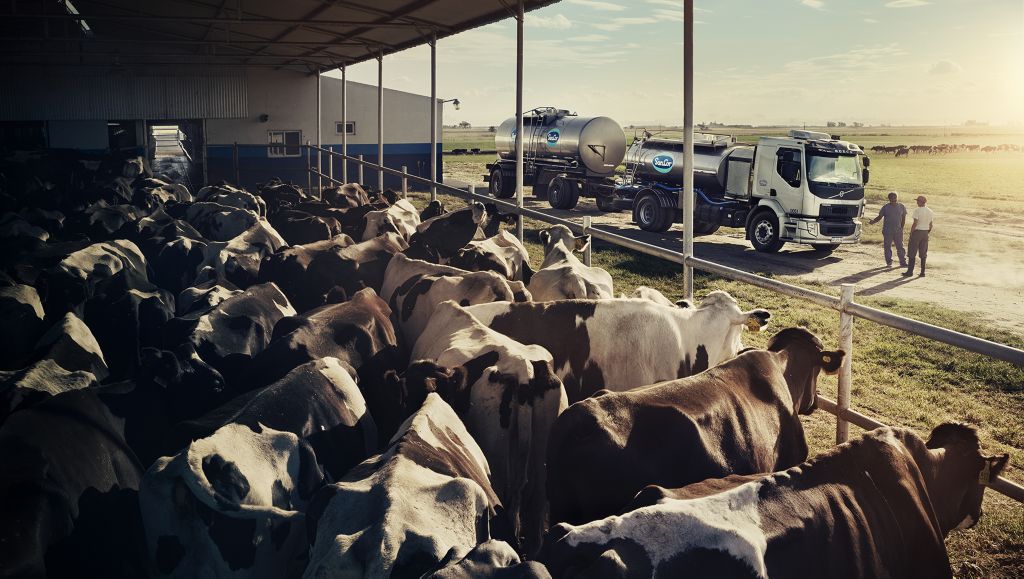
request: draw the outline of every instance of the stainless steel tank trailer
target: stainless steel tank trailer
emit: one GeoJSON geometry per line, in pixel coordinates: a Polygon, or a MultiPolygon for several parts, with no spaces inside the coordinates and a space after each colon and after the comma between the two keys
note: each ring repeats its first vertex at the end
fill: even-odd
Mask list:
{"type": "MultiPolygon", "coordinates": [[[[829,253],[842,244],[857,243],[860,238],[865,186],[868,181],[870,160],[859,146],[825,133],[792,129],[786,137],[760,137],[756,145],[737,144],[734,136],[694,133],[694,235],[709,235],[723,226],[742,228],[755,250],[775,253],[787,242],[809,244],[820,252],[829,253]]],[[[633,220],[645,231],[663,232],[683,218],[678,202],[683,180],[683,140],[656,137],[645,131],[626,148],[624,135],[618,124],[606,117],[576,117],[563,110],[544,107],[524,116],[524,184],[532,183],[536,197],[546,196],[553,208],[572,209],[580,196],[595,197],[599,209],[606,211],[632,209],[633,220]],[[625,171],[615,176],[615,169],[624,159],[625,171]]],[[[510,197],[514,191],[515,118],[503,122],[495,138],[500,159],[488,167],[491,192],[499,197],[510,197]]]]}

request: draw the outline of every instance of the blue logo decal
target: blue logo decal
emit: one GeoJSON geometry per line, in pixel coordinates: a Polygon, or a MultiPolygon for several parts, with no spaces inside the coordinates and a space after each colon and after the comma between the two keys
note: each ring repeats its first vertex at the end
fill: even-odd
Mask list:
{"type": "Polygon", "coordinates": [[[516,139],[517,133],[517,129],[513,129],[511,133],[511,139],[514,141],[516,139]]]}
{"type": "Polygon", "coordinates": [[[549,131],[546,136],[546,139],[548,146],[552,147],[556,146],[560,138],[560,129],[556,128],[549,131]]]}
{"type": "Polygon", "coordinates": [[[652,165],[654,169],[660,173],[665,174],[670,172],[674,164],[673,158],[669,155],[657,155],[652,160],[652,165]]]}

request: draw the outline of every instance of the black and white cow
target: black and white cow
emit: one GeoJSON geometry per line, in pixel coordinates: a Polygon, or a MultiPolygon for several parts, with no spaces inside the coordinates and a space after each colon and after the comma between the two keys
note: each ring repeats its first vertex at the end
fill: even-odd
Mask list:
{"type": "Polygon", "coordinates": [[[316,215],[303,211],[291,209],[283,209],[274,214],[269,220],[274,229],[292,246],[313,243],[329,239],[342,233],[341,224],[333,217],[316,215]]]}
{"type": "Polygon", "coordinates": [[[516,550],[504,541],[492,539],[477,546],[460,560],[454,560],[454,552],[450,552],[452,561],[442,561],[440,569],[424,575],[424,579],[550,579],[550,575],[542,564],[536,561],[522,561],[516,550]]]}
{"type": "Polygon", "coordinates": [[[411,238],[420,222],[419,214],[415,207],[407,199],[399,199],[388,208],[367,213],[365,217],[366,226],[361,239],[365,241],[389,232],[398,234],[407,241],[411,238]]]}
{"type": "Polygon", "coordinates": [[[0,317],[3,321],[4,330],[0,334],[0,369],[6,370],[20,367],[26,363],[34,348],[35,341],[40,337],[45,329],[44,319],[45,315],[42,302],[35,287],[23,284],[17,284],[12,282],[8,285],[0,285],[0,317]]]}
{"type": "MultiPolygon", "coordinates": [[[[211,202],[197,202],[189,205],[181,211],[180,217],[197,229],[208,240],[225,242],[237,237],[260,221],[260,216],[253,211],[211,202]]],[[[179,212],[176,206],[172,215],[179,212]]]]}
{"type": "Polygon", "coordinates": [[[323,474],[309,445],[294,433],[275,430],[258,423],[254,425],[228,423],[208,437],[195,441],[176,456],[159,458],[144,475],[139,492],[139,503],[145,528],[145,541],[153,569],[158,576],[189,577],[243,575],[253,577],[281,577],[301,562],[307,547],[304,511],[309,500],[322,483],[323,474]]]}
{"type": "Polygon", "coordinates": [[[362,187],[355,183],[349,183],[338,187],[332,187],[324,189],[323,198],[330,206],[340,208],[352,208],[370,204],[368,195],[362,187]]]}
{"type": "Polygon", "coordinates": [[[409,248],[404,253],[410,257],[439,263],[456,255],[458,251],[476,238],[478,234],[482,236],[481,228],[488,224],[488,215],[484,205],[478,202],[472,202],[468,207],[450,212],[424,221],[417,226],[416,233],[409,239],[409,248]]]}
{"type": "Polygon", "coordinates": [[[927,442],[908,429],[880,428],[798,466],[774,474],[739,476],[708,480],[677,489],[650,487],[639,493],[627,513],[578,526],[559,524],[550,530],[542,559],[555,577],[648,577],[652,576],[763,577],[953,577],[944,539],[954,529],[971,527],[980,518],[984,487],[1005,468],[1008,456],[983,456],[974,428],[948,422],[935,428],[927,442]]]}
{"type": "Polygon", "coordinates": [[[445,263],[450,265],[471,271],[493,271],[511,280],[520,281],[526,284],[530,283],[533,273],[529,263],[529,255],[525,248],[516,237],[504,229],[495,235],[481,241],[472,241],[445,263]]]}
{"type": "Polygon", "coordinates": [[[482,449],[492,467],[492,484],[510,516],[515,532],[524,536],[524,550],[531,552],[539,546],[545,518],[545,460],[550,432],[556,418],[567,406],[566,394],[552,367],[552,355],[541,347],[521,344],[487,327],[454,302],[448,301],[438,306],[412,351],[412,360],[428,359],[448,368],[462,368],[464,381],[452,380],[439,385],[439,393],[454,409],[482,449]]]}
{"type": "Polygon", "coordinates": [[[695,308],[684,309],[664,306],[642,299],[592,300],[569,300],[539,303],[495,303],[470,306],[466,309],[484,324],[522,343],[540,345],[552,353],[556,371],[565,384],[570,403],[584,399],[601,389],[620,391],[695,374],[734,356],[742,349],[741,334],[743,327],[760,331],[766,324],[771,314],[761,309],[743,312],[730,294],[714,290],[695,308]]]}
{"type": "Polygon", "coordinates": [[[417,577],[438,567],[442,561],[459,560],[491,536],[489,526],[500,510],[500,501],[490,486],[488,461],[454,411],[434,392],[426,397],[421,408],[404,423],[385,452],[366,461],[349,472],[342,480],[319,491],[308,509],[310,535],[315,537],[304,577],[417,577]]]}
{"type": "Polygon", "coordinates": [[[556,225],[540,233],[540,239],[544,245],[545,257],[540,268],[531,278],[528,288],[536,301],[546,301],[577,298],[606,299],[614,297],[611,275],[604,269],[584,265],[572,252],[585,250],[591,241],[589,234],[575,238],[569,228],[563,225],[556,225]]]}
{"type": "Polygon", "coordinates": [[[752,474],[786,469],[807,459],[808,447],[800,417],[816,409],[819,372],[836,373],[843,362],[844,351],[825,351],[820,340],[804,328],[787,328],[774,335],[765,350],[749,350],[700,374],[628,391],[600,393],[576,404],[560,416],[553,428],[547,457],[549,468],[547,481],[552,521],[579,524],[617,514],[641,488],[653,484],[675,487],[732,474],[752,474]]]}
{"type": "Polygon", "coordinates": [[[266,202],[260,197],[240,188],[235,187],[224,182],[201,188],[196,195],[196,201],[216,203],[225,206],[250,211],[261,217],[268,217],[266,202]]]}
{"type": "Polygon", "coordinates": [[[248,390],[252,387],[243,388],[244,378],[249,372],[252,359],[265,349],[269,343],[275,326],[281,319],[296,314],[285,295],[272,283],[253,285],[243,292],[226,299],[207,311],[195,311],[169,321],[164,329],[164,343],[171,348],[186,343],[194,347],[200,358],[217,369],[234,389],[248,390]]]}

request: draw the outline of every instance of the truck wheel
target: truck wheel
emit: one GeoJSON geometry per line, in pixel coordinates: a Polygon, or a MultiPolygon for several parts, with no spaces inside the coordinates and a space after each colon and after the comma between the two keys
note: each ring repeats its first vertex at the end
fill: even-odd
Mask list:
{"type": "Polygon", "coordinates": [[[608,197],[598,195],[595,200],[598,209],[603,212],[615,212],[618,210],[615,206],[615,200],[614,196],[608,197]]]}
{"type": "Polygon", "coordinates": [[[662,232],[666,231],[671,227],[672,221],[672,216],[670,210],[661,206],[655,195],[651,194],[641,196],[634,204],[633,213],[633,219],[643,230],[653,232],[662,232]]]}
{"type": "Polygon", "coordinates": [[[579,198],[579,188],[576,182],[559,177],[557,177],[550,182],[548,189],[548,199],[551,207],[557,209],[569,210],[573,208],[577,205],[579,198]]]}
{"type": "Polygon", "coordinates": [[[781,249],[785,242],[779,239],[780,229],[778,219],[773,211],[763,211],[754,216],[748,225],[748,235],[751,243],[756,251],[768,253],[776,253],[781,249]]]}
{"type": "Polygon", "coordinates": [[[508,178],[498,166],[491,170],[489,186],[490,193],[497,198],[509,198],[513,196],[515,188],[513,179],[508,178]]]}
{"type": "Polygon", "coordinates": [[[720,228],[720,224],[714,224],[698,222],[695,221],[693,232],[695,236],[703,236],[710,235],[714,233],[720,228]]]}
{"type": "Polygon", "coordinates": [[[815,252],[823,256],[827,256],[832,254],[835,250],[839,248],[840,244],[812,244],[812,247],[815,252]]]}

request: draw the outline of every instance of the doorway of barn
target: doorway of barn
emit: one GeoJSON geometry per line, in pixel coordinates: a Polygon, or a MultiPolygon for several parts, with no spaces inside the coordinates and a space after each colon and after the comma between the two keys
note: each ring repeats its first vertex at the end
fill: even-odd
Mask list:
{"type": "Polygon", "coordinates": [[[202,120],[169,120],[147,121],[148,147],[147,154],[154,174],[164,174],[188,186],[190,190],[195,191],[196,186],[202,186],[202,155],[203,139],[202,120]]]}

